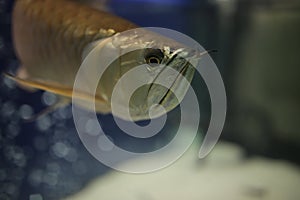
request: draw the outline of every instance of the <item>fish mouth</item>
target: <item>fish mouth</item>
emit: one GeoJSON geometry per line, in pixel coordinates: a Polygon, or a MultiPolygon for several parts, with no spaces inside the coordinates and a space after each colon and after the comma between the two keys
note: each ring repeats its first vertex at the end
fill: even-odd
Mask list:
{"type": "Polygon", "coordinates": [[[154,80],[150,85],[148,91],[147,98],[148,108],[154,109],[154,116],[158,117],[166,113],[161,113],[161,109],[157,109],[157,113],[155,113],[155,108],[162,106],[164,107],[166,112],[170,111],[176,107],[181,101],[185,95],[190,86],[195,70],[194,66],[190,63],[187,59],[181,58],[181,62],[180,62],[173,66],[170,65],[170,67],[178,72],[171,82],[167,87],[154,83],[158,79],[164,79],[164,73],[167,69],[167,65],[169,64],[177,57],[173,56],[175,58],[171,58],[164,67],[157,75],[154,80]],[[186,79],[187,81],[182,80],[186,79]]]}
{"type": "MultiPolygon", "coordinates": [[[[184,97],[189,88],[195,72],[195,67],[198,63],[198,59],[194,60],[194,54],[182,55],[179,51],[171,52],[168,57],[165,57],[161,64],[154,66],[149,65],[149,77],[152,77],[150,82],[147,84],[142,86],[135,91],[130,98],[129,108],[131,117],[134,121],[146,120],[151,119],[157,118],[164,115],[168,112],[174,109],[178,105],[184,97]],[[195,60],[197,63],[194,63],[195,60]]],[[[182,52],[184,50],[179,50],[182,52]]]]}
{"type": "Polygon", "coordinates": [[[167,92],[164,94],[158,104],[163,105],[165,101],[167,101],[169,96],[170,96],[171,93],[173,93],[172,90],[173,89],[177,88],[177,84],[181,84],[180,83],[183,78],[183,76],[185,77],[187,73],[189,67],[189,63],[186,63],[181,69],[175,79],[172,83],[170,88],[168,88],[167,92]]]}

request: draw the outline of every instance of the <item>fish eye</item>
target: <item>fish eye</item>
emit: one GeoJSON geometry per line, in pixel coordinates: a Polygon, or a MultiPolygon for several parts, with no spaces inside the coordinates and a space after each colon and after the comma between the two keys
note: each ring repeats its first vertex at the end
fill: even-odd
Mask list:
{"type": "Polygon", "coordinates": [[[153,57],[149,57],[147,60],[147,63],[150,64],[160,64],[160,59],[158,57],[154,56],[151,56],[153,57]]]}
{"type": "Polygon", "coordinates": [[[146,63],[150,65],[151,66],[155,66],[161,63],[164,56],[163,52],[159,49],[147,49],[145,55],[145,59],[146,63]]]}

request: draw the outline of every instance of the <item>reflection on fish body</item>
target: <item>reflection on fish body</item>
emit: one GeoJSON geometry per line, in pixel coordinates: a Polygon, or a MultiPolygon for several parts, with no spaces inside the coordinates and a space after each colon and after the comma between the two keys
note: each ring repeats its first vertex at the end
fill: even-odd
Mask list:
{"type": "MultiPolygon", "coordinates": [[[[130,35],[126,37],[112,37],[124,31],[137,28],[135,24],[116,16],[73,1],[61,0],[17,0],[13,14],[13,35],[16,52],[21,64],[17,77],[11,77],[21,85],[49,91],[70,99],[73,93],[73,87],[76,75],[84,57],[96,46],[111,48],[111,53],[118,53],[129,45],[136,45],[141,49],[122,55],[108,67],[99,82],[95,96],[95,107],[97,112],[104,113],[111,112],[110,100],[114,85],[124,74],[138,65],[147,64],[147,72],[144,76],[157,78],[164,69],[163,65],[172,67],[191,81],[194,71],[192,64],[185,59],[187,51],[174,41],[164,36],[153,37],[153,33],[145,31],[145,35],[130,35]]],[[[149,119],[148,110],[150,104],[161,104],[168,111],[177,106],[179,102],[170,89],[156,84],[148,84],[138,89],[134,94],[129,104],[133,120],[140,120],[149,119]]],[[[94,97],[84,91],[76,91],[76,98],[84,100],[87,105],[80,105],[86,108],[91,108],[89,104],[94,97]]],[[[181,89],[183,96],[189,85],[182,86],[180,78],[175,76],[171,85],[172,89],[181,89]]],[[[92,74],[86,74],[86,83],[95,78],[92,74]]]]}

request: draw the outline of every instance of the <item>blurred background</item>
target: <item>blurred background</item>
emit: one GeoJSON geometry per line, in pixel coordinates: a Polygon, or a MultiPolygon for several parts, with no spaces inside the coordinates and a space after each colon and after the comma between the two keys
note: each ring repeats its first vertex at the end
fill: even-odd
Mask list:
{"type": "MultiPolygon", "coordinates": [[[[215,49],[219,51],[211,54],[223,77],[226,89],[228,101],[228,112],[225,126],[220,140],[237,144],[244,150],[246,159],[256,156],[262,156],[269,159],[283,160],[298,166],[300,162],[300,135],[299,131],[300,115],[300,56],[300,2],[296,0],[109,0],[107,4],[108,10],[141,26],[162,27],[177,30],[195,39],[207,50],[215,49]]],[[[33,113],[37,113],[56,101],[56,97],[49,93],[41,91],[29,93],[17,87],[15,83],[1,76],[0,81],[0,199],[30,199],[34,200],[49,199],[59,199],[77,192],[97,177],[100,177],[110,170],[92,157],[83,146],[78,137],[74,125],[70,106],[60,109],[33,122],[25,122],[33,113]]],[[[0,71],[14,71],[19,64],[14,51],[11,36],[11,14],[14,1],[8,0],[0,0],[0,71]]],[[[200,134],[206,131],[210,117],[210,100],[205,84],[199,74],[194,78],[192,85],[196,88],[200,104],[201,114],[200,134]]],[[[111,121],[111,116],[99,116],[106,129],[111,131],[114,139],[128,145],[137,142],[125,138],[117,131],[111,121]]],[[[149,142],[156,147],[161,147],[173,137],[168,134],[149,142]]],[[[173,130],[176,126],[178,109],[170,113],[171,119],[166,129],[173,130]]],[[[99,6],[98,1],[81,1],[99,6]]],[[[136,151],[149,151],[142,146],[136,151]]]]}

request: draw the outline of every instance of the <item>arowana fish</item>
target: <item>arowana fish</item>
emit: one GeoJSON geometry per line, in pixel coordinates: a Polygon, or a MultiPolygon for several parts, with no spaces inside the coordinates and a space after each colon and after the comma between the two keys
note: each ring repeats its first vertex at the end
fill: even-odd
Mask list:
{"type": "MultiPolygon", "coordinates": [[[[113,42],[106,39],[124,31],[137,28],[135,24],[114,15],[85,5],[74,1],[66,0],[17,0],[14,7],[13,14],[13,36],[15,49],[21,65],[16,76],[7,75],[23,86],[45,90],[56,94],[71,102],[73,91],[73,87],[76,74],[88,49],[92,47],[93,42],[102,43],[102,45],[108,47],[113,42]]],[[[161,72],[166,68],[159,68],[155,69],[155,64],[164,64],[175,69],[191,82],[194,73],[194,69],[189,62],[178,54],[185,50],[175,42],[162,35],[159,39],[151,40],[151,34],[147,35],[147,30],[144,35],[135,35],[128,38],[128,44],[140,45],[140,50],[121,56],[103,75],[98,85],[95,97],[84,94],[84,91],[79,91],[78,98],[82,98],[86,103],[79,106],[89,109],[90,105],[91,99],[95,98],[95,107],[97,112],[102,113],[111,113],[111,108],[110,101],[113,88],[119,78],[137,65],[144,64],[149,64],[149,76],[153,76],[153,68],[157,71],[156,76],[160,76],[161,72]],[[151,44],[149,49],[147,45],[151,44]]],[[[133,120],[142,120],[149,119],[149,105],[155,104],[159,104],[165,107],[166,111],[170,111],[177,106],[179,102],[170,89],[151,83],[140,88],[131,100],[129,105],[130,109],[130,113],[133,120]]],[[[182,90],[183,95],[189,86],[182,83],[181,78],[177,77],[172,85],[173,89],[182,90]]],[[[116,53],[123,47],[115,46],[110,51],[116,53]]]]}

